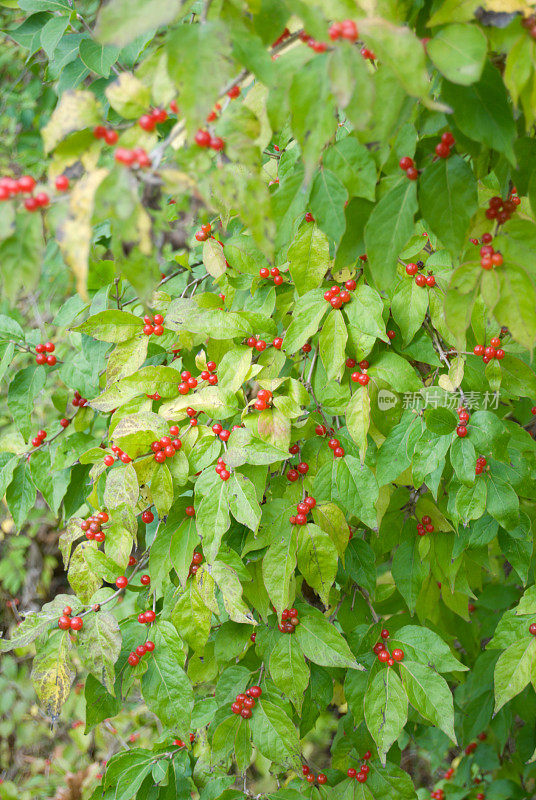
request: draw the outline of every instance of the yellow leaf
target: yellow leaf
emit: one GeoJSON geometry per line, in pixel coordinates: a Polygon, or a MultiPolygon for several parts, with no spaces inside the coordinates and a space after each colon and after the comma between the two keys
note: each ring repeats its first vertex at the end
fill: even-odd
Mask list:
{"type": "Polygon", "coordinates": [[[71,133],[92,127],[102,121],[102,110],[93,92],[82,90],[69,90],[64,92],[49,121],[42,130],[42,135],[45,152],[48,153],[54,149],[58,143],[71,133]]]}
{"type": "Polygon", "coordinates": [[[203,263],[208,273],[217,279],[225,273],[227,266],[227,262],[223,253],[223,248],[212,238],[205,241],[203,247],[203,263]]]}

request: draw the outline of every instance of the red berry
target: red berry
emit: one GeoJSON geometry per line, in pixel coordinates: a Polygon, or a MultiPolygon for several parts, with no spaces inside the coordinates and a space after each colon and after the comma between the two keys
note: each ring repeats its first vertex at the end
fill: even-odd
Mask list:
{"type": "Polygon", "coordinates": [[[417,264],[413,263],[408,263],[405,268],[406,273],[411,276],[416,275],[417,271],[418,273],[418,268],[417,264]]]}
{"type": "Polygon", "coordinates": [[[350,778],[355,778],[357,774],[357,773],[356,769],[352,768],[349,768],[347,771],[347,776],[350,778]]]}
{"type": "Polygon", "coordinates": [[[215,136],[216,137],[211,137],[209,145],[211,149],[218,151],[222,151],[225,146],[225,142],[221,137],[215,136]]]}
{"type": "Polygon", "coordinates": [[[320,784],[326,784],[327,782],[327,778],[325,774],[321,773],[319,773],[317,777],[317,782],[320,784]]]}
{"type": "Polygon", "coordinates": [[[145,642],[145,647],[148,652],[153,652],[155,648],[155,644],[153,641],[149,640],[145,642]]]}
{"type": "Polygon", "coordinates": [[[435,150],[436,155],[442,158],[448,158],[450,154],[450,148],[448,144],[443,141],[436,145],[435,150]]]}
{"type": "Polygon", "coordinates": [[[142,513],[141,517],[143,522],[147,524],[152,523],[154,519],[154,515],[150,510],[146,510],[142,513]]]}
{"type": "Polygon", "coordinates": [[[345,451],[344,448],[340,447],[338,447],[333,451],[334,453],[334,457],[339,458],[344,456],[345,455],[345,451]]]}
{"type": "Polygon", "coordinates": [[[387,650],[381,650],[377,655],[378,660],[383,663],[385,663],[389,660],[390,656],[387,650]]]}
{"type": "Polygon", "coordinates": [[[108,145],[113,145],[117,143],[119,136],[118,132],[114,130],[107,130],[105,129],[103,138],[108,145]]]}
{"type": "Polygon", "coordinates": [[[118,588],[121,589],[125,588],[128,584],[128,580],[126,576],[120,576],[116,579],[115,583],[118,588]]]}
{"type": "Polygon", "coordinates": [[[417,180],[418,176],[418,170],[414,167],[410,167],[410,168],[406,170],[406,174],[409,180],[417,180]]]}
{"type": "Polygon", "coordinates": [[[395,648],[392,653],[392,658],[396,661],[402,661],[404,657],[404,653],[401,649],[397,648],[395,648]]]}
{"type": "Polygon", "coordinates": [[[68,190],[70,183],[68,177],[64,175],[59,175],[55,180],[55,186],[56,190],[62,192],[68,190]]]}
{"type": "Polygon", "coordinates": [[[352,291],[356,289],[357,285],[356,281],[354,279],[350,279],[345,282],[345,286],[347,290],[352,291]]]}
{"type": "Polygon", "coordinates": [[[18,189],[20,192],[27,193],[32,192],[36,185],[35,179],[32,176],[26,175],[18,179],[17,183],[18,185],[18,189]]]}
{"type": "Polygon", "coordinates": [[[57,362],[56,356],[52,355],[48,355],[46,358],[46,363],[51,366],[54,366],[57,362]]]}
{"type": "Polygon", "coordinates": [[[361,783],[362,783],[366,782],[367,778],[367,774],[360,771],[361,772],[358,772],[356,776],[356,780],[361,783]]]}
{"type": "Polygon", "coordinates": [[[200,129],[196,132],[194,139],[196,144],[201,147],[208,147],[211,141],[211,137],[208,131],[200,129]]]}
{"type": "Polygon", "coordinates": [[[128,657],[128,661],[129,665],[134,666],[136,666],[139,662],[139,658],[136,654],[135,652],[131,652],[128,657]]]}
{"type": "Polygon", "coordinates": [[[156,617],[156,613],[151,609],[145,612],[145,619],[147,623],[153,623],[156,617]]]}
{"type": "Polygon", "coordinates": [[[436,285],[436,281],[435,276],[431,275],[428,275],[426,278],[426,283],[429,287],[433,287],[436,285]]]}
{"type": "Polygon", "coordinates": [[[311,784],[313,784],[315,781],[315,776],[312,774],[308,774],[306,777],[307,782],[311,784]]]}
{"type": "Polygon", "coordinates": [[[485,349],[483,345],[476,345],[473,351],[475,355],[480,356],[484,355],[485,349]]]}
{"type": "Polygon", "coordinates": [[[327,430],[325,426],[321,424],[319,424],[315,426],[315,433],[320,436],[324,436],[326,434],[327,430]]]}
{"type": "Polygon", "coordinates": [[[467,429],[464,425],[460,425],[456,427],[456,432],[458,436],[458,437],[463,438],[467,435],[467,429]]]}
{"type": "Polygon", "coordinates": [[[58,621],[58,627],[62,630],[66,630],[70,629],[71,619],[66,615],[61,615],[58,621]]]}
{"type": "Polygon", "coordinates": [[[106,455],[104,458],[104,462],[106,466],[111,466],[114,462],[115,460],[113,456],[111,455],[106,455]]]}
{"type": "Polygon", "coordinates": [[[381,634],[380,634],[382,639],[386,639],[389,638],[389,630],[385,629],[382,629],[381,634]]]}
{"type": "Polygon", "coordinates": [[[141,576],[140,581],[142,585],[149,585],[150,583],[150,576],[146,574],[145,574],[141,576]]]}
{"type": "Polygon", "coordinates": [[[250,719],[252,716],[252,711],[248,708],[243,708],[240,712],[241,717],[244,719],[250,719]]]}
{"type": "Polygon", "coordinates": [[[423,287],[426,285],[427,281],[426,276],[420,273],[415,276],[415,282],[419,287],[423,287]]]}
{"type": "Polygon", "coordinates": [[[413,159],[407,156],[404,157],[399,160],[399,165],[401,169],[405,171],[410,168],[414,165],[413,159]]]}
{"type": "Polygon", "coordinates": [[[298,480],[299,478],[299,473],[294,469],[290,469],[287,473],[287,478],[290,482],[294,482],[298,480]]]}
{"type": "Polygon", "coordinates": [[[387,333],[388,338],[391,340],[395,338],[395,331],[391,330],[388,330],[387,333]]]}
{"type": "Polygon", "coordinates": [[[74,616],[70,621],[70,628],[73,630],[77,631],[82,629],[83,625],[83,619],[78,616],[74,616]]]}

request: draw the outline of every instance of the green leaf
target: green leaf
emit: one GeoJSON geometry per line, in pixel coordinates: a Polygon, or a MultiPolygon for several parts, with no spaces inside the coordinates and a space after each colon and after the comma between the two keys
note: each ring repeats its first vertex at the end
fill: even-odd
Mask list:
{"type": "Polygon", "coordinates": [[[289,270],[297,292],[301,296],[321,285],[324,276],[330,267],[329,249],[327,237],[314,225],[304,224],[299,230],[288,251],[289,270]]]}
{"type": "Polygon", "coordinates": [[[228,483],[228,487],[229,509],[237,521],[250,528],[251,530],[256,531],[260,521],[261,515],[261,509],[259,505],[253,483],[245,476],[235,471],[228,483]]]}
{"type": "Polygon", "coordinates": [[[384,666],[373,678],[367,689],[364,706],[366,724],[377,746],[381,762],[385,764],[387,753],[402,731],[407,721],[407,711],[408,699],[404,687],[395,671],[384,666]]]}
{"type": "Polygon", "coordinates": [[[352,438],[358,446],[362,465],[367,451],[367,436],[370,425],[370,398],[367,386],[356,388],[346,409],[346,422],[348,431],[352,438]]]}
{"type": "Polygon", "coordinates": [[[112,718],[119,713],[121,705],[121,699],[110,694],[100,682],[90,673],[86,678],[84,690],[84,696],[86,703],[86,721],[85,734],[89,733],[95,726],[106,719],[112,718]]]}
{"type": "Polygon", "coordinates": [[[516,527],[519,521],[519,498],[511,485],[490,471],[487,475],[487,497],[486,508],[489,514],[503,527],[508,531],[516,527]]]}
{"type": "Polygon", "coordinates": [[[146,776],[150,773],[154,763],[154,752],[149,750],[135,749],[120,752],[112,757],[107,763],[103,783],[104,789],[112,788],[114,800],[129,800],[139,794],[138,792],[146,776]]]}
{"type": "Polygon", "coordinates": [[[502,384],[507,391],[515,395],[530,397],[536,396],[536,376],[530,366],[520,359],[508,353],[508,357],[503,360],[500,365],[502,384]]]}
{"type": "Polygon", "coordinates": [[[403,542],[396,550],[393,558],[391,570],[397,588],[403,597],[411,613],[415,610],[417,599],[427,572],[420,555],[418,545],[418,541],[416,540],[403,542]]]}
{"type": "Polygon", "coordinates": [[[68,697],[71,685],[75,676],[71,655],[72,646],[69,638],[69,634],[57,632],[47,643],[45,647],[39,650],[34,658],[31,675],[32,682],[39,700],[47,716],[56,719],[59,715],[61,707],[68,697]]]}
{"type": "Polygon", "coordinates": [[[203,497],[196,509],[196,519],[198,534],[203,537],[203,548],[206,559],[210,564],[214,561],[218,553],[223,535],[230,526],[229,507],[229,491],[226,481],[221,481],[217,475],[219,486],[203,497]]]}
{"type": "Polygon", "coordinates": [[[317,504],[312,513],[315,523],[330,536],[340,556],[343,557],[348,544],[350,532],[346,518],[341,509],[333,503],[329,502],[327,503],[317,504]]]}
{"type": "Polygon", "coordinates": [[[6,491],[6,500],[8,508],[13,518],[16,527],[19,531],[26,519],[28,514],[35,504],[36,496],[36,490],[31,475],[30,465],[25,459],[14,469],[12,480],[6,491]]]}
{"type": "Polygon", "coordinates": [[[414,97],[426,98],[430,90],[424,50],[419,40],[413,31],[408,27],[399,27],[383,19],[368,18],[360,20],[360,31],[363,35],[368,47],[373,50],[379,60],[388,66],[408,94],[414,97]]]}
{"type": "Polygon", "coordinates": [[[329,379],[336,379],[341,377],[344,368],[346,346],[347,340],[347,332],[346,327],[342,313],[339,309],[332,309],[329,313],[323,325],[319,340],[319,352],[327,374],[329,379]]]}
{"type": "Polygon", "coordinates": [[[404,347],[408,345],[422,325],[428,309],[428,292],[426,287],[418,287],[413,278],[406,277],[401,281],[394,294],[391,303],[391,311],[393,318],[399,327],[402,334],[404,347]]]}
{"type": "Polygon", "coordinates": [[[172,476],[169,468],[167,464],[163,463],[158,465],[151,479],[151,495],[156,509],[160,518],[168,512],[172,505],[174,496],[172,476]]]}
{"type": "Polygon", "coordinates": [[[536,320],[533,311],[536,300],[536,291],[533,283],[524,269],[509,264],[507,269],[498,271],[500,286],[500,309],[501,319],[511,332],[514,339],[528,349],[532,349],[536,340],[536,320]]]}
{"type": "Polygon", "coordinates": [[[85,334],[102,341],[115,343],[127,341],[135,335],[140,333],[143,326],[143,321],[141,318],[126,312],[115,310],[106,310],[94,315],[90,317],[84,322],[72,329],[74,331],[85,334]]]}
{"type": "Polygon", "coordinates": [[[338,556],[336,548],[329,536],[316,525],[310,523],[298,528],[298,544],[297,557],[298,567],[309,585],[317,591],[324,604],[328,607],[330,590],[334,582],[338,564],[338,556]]]}
{"type": "Polygon", "coordinates": [[[171,23],[178,15],[182,4],[180,0],[135,0],[131,3],[127,0],[112,0],[99,11],[95,33],[100,42],[114,44],[122,48],[146,32],[171,23]]]}
{"type": "Polygon", "coordinates": [[[263,756],[278,765],[297,769],[299,765],[299,752],[300,746],[298,734],[292,722],[283,709],[261,697],[257,702],[254,713],[249,723],[253,742],[255,746],[263,756]]]}
{"type": "Polygon", "coordinates": [[[321,666],[332,667],[339,667],[355,669],[362,669],[353,656],[346,641],[333,624],[319,611],[311,607],[301,607],[299,611],[300,625],[296,628],[295,635],[305,657],[311,661],[321,666]]]}
{"type": "Polygon", "coordinates": [[[449,251],[453,259],[457,260],[467,238],[471,219],[478,206],[477,183],[471,167],[459,155],[452,155],[446,159],[441,158],[424,169],[418,180],[419,204],[427,225],[449,251]]]}
{"type": "Polygon", "coordinates": [[[354,456],[347,455],[337,460],[334,469],[335,480],[340,500],[349,514],[357,516],[362,522],[370,527],[376,527],[376,515],[375,506],[379,492],[378,485],[374,474],[367,465],[363,465],[354,456]]]}
{"type": "Polygon", "coordinates": [[[23,435],[25,439],[29,439],[32,431],[35,426],[32,419],[35,400],[45,386],[46,378],[45,368],[32,365],[24,368],[16,373],[10,383],[7,398],[7,404],[17,426],[23,435]]]}
{"type": "Polygon", "coordinates": [[[345,204],[348,199],[348,192],[338,176],[325,167],[317,173],[314,179],[309,200],[309,204],[318,226],[330,238],[338,242],[344,232],[346,223],[344,210],[345,204]]]}
{"type": "Polygon", "coordinates": [[[114,686],[115,678],[114,665],[119,656],[121,649],[121,636],[118,622],[113,615],[102,610],[99,612],[88,615],[84,620],[84,625],[77,638],[79,645],[79,654],[83,664],[106,688],[110,694],[115,695],[114,686]]]}
{"type": "Polygon", "coordinates": [[[431,60],[444,77],[453,83],[467,86],[479,80],[483,69],[487,51],[487,40],[485,35],[476,25],[452,24],[443,28],[431,39],[427,43],[426,50],[431,60]]]}
{"type": "Polygon", "coordinates": [[[376,173],[376,168],[374,160],[369,150],[356,139],[350,135],[332,145],[324,152],[322,160],[326,168],[336,175],[345,187],[350,197],[362,197],[370,201],[375,201],[376,173]]]}
{"type": "Polygon", "coordinates": [[[390,800],[415,800],[417,796],[413,784],[411,777],[403,770],[391,762],[382,767],[378,767],[372,759],[370,766],[370,771],[368,775],[367,785],[369,786],[375,798],[387,798],[390,800]]]}
{"type": "Polygon", "coordinates": [[[310,673],[303,654],[295,636],[289,635],[281,635],[276,643],[270,654],[269,668],[271,676],[275,684],[291,701],[299,715],[301,712],[305,691],[309,683],[310,673]]]}
{"type": "Polygon", "coordinates": [[[269,596],[276,609],[279,618],[283,610],[288,607],[290,599],[290,582],[295,572],[297,553],[297,533],[295,527],[290,526],[288,519],[274,530],[272,541],[263,560],[262,567],[263,581],[269,596]]]}
{"type": "Polygon", "coordinates": [[[529,682],[535,682],[536,676],[535,670],[536,662],[536,638],[528,633],[506,649],[499,658],[495,667],[494,678],[495,700],[495,714],[504,705],[521,692],[529,682]]]}
{"type": "Polygon", "coordinates": [[[447,81],[443,82],[442,98],[453,110],[456,124],[462,132],[471,139],[483,143],[505,155],[513,165],[516,161],[513,149],[515,130],[512,108],[508,101],[507,93],[499,71],[487,60],[480,80],[470,86],[459,86],[447,81]]]}
{"type": "Polygon", "coordinates": [[[292,353],[296,351],[304,345],[317,331],[321,321],[330,308],[324,299],[322,290],[318,289],[303,295],[293,315],[293,318],[286,332],[284,340],[284,346],[285,352],[292,353]]]}
{"type": "Polygon", "coordinates": [[[466,438],[456,437],[452,443],[450,449],[450,457],[451,463],[458,478],[464,485],[471,486],[475,481],[476,452],[474,446],[470,440],[466,438]]]}
{"type": "Polygon", "coordinates": [[[404,659],[400,664],[402,680],[410,703],[423,717],[445,732],[453,742],[457,743],[454,727],[454,714],[452,694],[445,680],[429,666],[404,659]]]}
{"type": "MultiPolygon", "coordinates": [[[[447,435],[453,433],[458,423],[456,416],[452,410],[441,406],[428,408],[425,412],[426,428],[433,433],[440,435],[447,435]]],[[[468,441],[463,439],[457,439],[461,442],[468,441]]]]}
{"type": "Polygon", "coordinates": [[[111,67],[115,64],[119,56],[120,48],[113,46],[106,46],[99,44],[91,39],[83,39],[80,44],[79,53],[81,60],[89,70],[101,76],[105,77],[109,76],[111,67]]]}
{"type": "Polygon", "coordinates": [[[306,175],[310,176],[324,146],[331,138],[335,131],[337,122],[334,99],[330,92],[329,80],[325,66],[325,58],[315,58],[304,67],[295,72],[290,88],[289,97],[292,131],[302,151],[302,157],[306,167],[306,175]],[[311,115],[311,110],[314,106],[318,113],[311,115]]]}
{"type": "Polygon", "coordinates": [[[405,177],[380,199],[375,206],[365,227],[365,236],[366,252],[368,257],[367,268],[368,274],[379,289],[385,289],[389,288],[395,275],[398,258],[404,246],[413,233],[414,225],[413,219],[418,207],[416,181],[410,181],[405,177]]]}
{"type": "Polygon", "coordinates": [[[417,661],[422,664],[432,667],[438,672],[448,672],[469,669],[455,658],[447,644],[433,631],[429,628],[415,625],[407,625],[397,631],[393,637],[397,645],[400,644],[405,653],[405,658],[413,662],[417,661]]]}
{"type": "Polygon", "coordinates": [[[182,653],[175,653],[171,647],[162,646],[147,654],[147,669],[142,678],[141,683],[143,697],[151,711],[155,713],[165,727],[184,734],[189,731],[192,710],[194,705],[194,698],[192,686],[182,667],[183,660],[182,653]]]}

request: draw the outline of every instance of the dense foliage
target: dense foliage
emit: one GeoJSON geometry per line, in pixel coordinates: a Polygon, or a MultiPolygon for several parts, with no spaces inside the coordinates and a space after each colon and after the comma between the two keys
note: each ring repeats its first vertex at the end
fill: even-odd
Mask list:
{"type": "MultiPolygon", "coordinates": [[[[75,724],[63,767],[76,770],[76,744],[88,757],[69,798],[129,800],[272,798],[376,799],[521,800],[536,793],[536,593],[534,569],[536,375],[532,363],[536,332],[536,18],[524,2],[348,0],[6,0],[5,7],[0,205],[0,372],[7,386],[0,444],[0,487],[10,517],[4,520],[0,584],[6,598],[21,592],[26,558],[46,604],[16,603],[4,638],[0,714],[27,702],[26,656],[33,656],[31,680],[44,716],[60,730],[66,706],[85,719],[85,733],[75,724]],[[39,536],[58,543],[69,586],[53,574],[54,552],[35,568],[31,550],[39,536]]],[[[34,797],[57,787],[31,781],[24,790],[13,779],[0,786],[0,798],[34,797]]]]}

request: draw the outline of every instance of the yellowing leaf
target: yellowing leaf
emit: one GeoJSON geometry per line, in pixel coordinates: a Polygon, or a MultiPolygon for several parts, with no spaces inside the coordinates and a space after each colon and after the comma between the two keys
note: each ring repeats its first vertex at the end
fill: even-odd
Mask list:
{"type": "Polygon", "coordinates": [[[42,130],[42,135],[45,152],[48,153],[70,133],[92,127],[102,121],[102,113],[100,105],[92,92],[83,90],[70,90],[64,92],[50,119],[42,130]]]}

